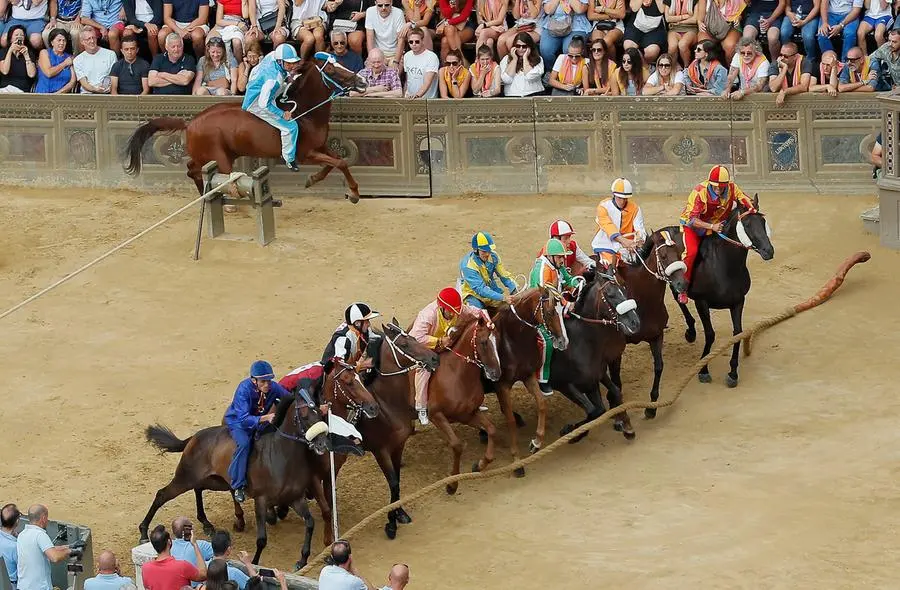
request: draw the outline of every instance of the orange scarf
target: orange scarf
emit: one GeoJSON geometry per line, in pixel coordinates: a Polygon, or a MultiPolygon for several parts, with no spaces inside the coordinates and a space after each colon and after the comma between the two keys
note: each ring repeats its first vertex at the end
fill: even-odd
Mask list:
{"type": "Polygon", "coordinates": [[[687,70],[691,82],[691,86],[695,88],[704,90],[708,89],[707,85],[714,70],[719,64],[717,60],[710,61],[706,71],[702,73],[702,78],[701,80],[700,63],[700,59],[695,59],[689,66],[687,70]]]}
{"type": "Polygon", "coordinates": [[[565,84],[572,84],[579,87],[582,83],[584,60],[583,56],[573,59],[567,54],[562,61],[561,70],[558,74],[559,81],[565,84]]]}
{"type": "Polygon", "coordinates": [[[868,82],[868,79],[870,71],[870,61],[869,57],[865,57],[864,62],[863,68],[861,72],[851,68],[848,73],[849,73],[849,77],[850,83],[868,82]]]}
{"type": "MultiPolygon", "coordinates": [[[[492,86],[494,67],[495,69],[495,65],[492,61],[484,78],[484,81],[482,85],[481,92],[485,92],[490,90],[492,86]]],[[[469,71],[473,78],[476,79],[481,75],[481,65],[477,62],[470,66],[469,71]]]]}
{"type": "MultiPolygon", "coordinates": [[[[456,75],[455,78],[458,86],[461,86],[465,79],[468,73],[465,67],[460,66],[456,75]]],[[[448,89],[452,86],[452,82],[454,78],[451,75],[449,66],[445,66],[444,71],[443,77],[448,89]]]]}
{"type": "Polygon", "coordinates": [[[671,4],[669,14],[673,16],[688,15],[693,14],[693,0],[673,0],[673,3],[671,4]]]}
{"type": "Polygon", "coordinates": [[[756,54],[754,61],[747,66],[741,58],[741,74],[743,82],[743,86],[749,88],[761,63],[766,60],[762,54],[756,54]]]}
{"type": "Polygon", "coordinates": [[[789,87],[787,80],[788,76],[786,74],[782,83],[782,90],[799,85],[802,74],[803,57],[798,54],[798,59],[795,65],[793,72],[792,78],[793,82],[789,87]]]}

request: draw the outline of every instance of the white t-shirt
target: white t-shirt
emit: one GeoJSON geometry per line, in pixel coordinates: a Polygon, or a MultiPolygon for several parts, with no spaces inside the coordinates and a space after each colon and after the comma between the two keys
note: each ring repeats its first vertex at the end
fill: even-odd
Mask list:
{"type": "Polygon", "coordinates": [[[406,52],[403,58],[403,64],[406,75],[407,84],[406,95],[409,96],[419,93],[424,83],[425,77],[428,72],[435,72],[430,88],[424,94],[421,98],[436,98],[438,95],[438,78],[437,73],[440,67],[439,57],[431,50],[426,50],[417,55],[411,51],[406,52]]]}
{"type": "MultiPolygon", "coordinates": [[[[98,46],[98,51],[94,54],[90,54],[85,51],[81,52],[73,61],[76,78],[79,81],[84,78],[93,86],[98,87],[103,85],[104,79],[109,77],[111,69],[117,60],[115,52],[98,46]]],[[[87,93],[86,89],[82,88],[81,93],[87,93]]]]}
{"type": "Polygon", "coordinates": [[[25,8],[26,2],[24,1],[12,6],[12,18],[20,20],[33,20],[43,18],[48,12],[48,4],[47,0],[33,0],[28,3],[29,9],[25,8]]]}
{"type": "MultiPolygon", "coordinates": [[[[739,54],[736,52],[730,65],[731,68],[737,68],[739,71],[739,77],[740,89],[744,90],[749,87],[751,80],[745,78],[743,70],[741,67],[742,61],[739,54]]],[[[759,79],[765,79],[769,77],[769,73],[770,65],[768,60],[763,59],[758,66],[752,78],[759,79]]]]}
{"type": "Polygon", "coordinates": [[[403,10],[393,6],[388,17],[383,19],[379,14],[377,7],[373,6],[366,9],[365,24],[365,29],[374,31],[376,47],[380,49],[391,57],[396,53],[398,42],[397,38],[400,30],[406,23],[405,16],[403,10]]]}
{"type": "Polygon", "coordinates": [[[257,16],[258,18],[268,14],[277,13],[278,10],[279,0],[257,0],[257,16]]]}
{"type": "Polygon", "coordinates": [[[891,15],[891,8],[892,0],[888,0],[885,2],[886,6],[883,10],[881,7],[881,0],[871,0],[870,4],[864,15],[865,17],[869,17],[873,19],[877,19],[882,17],[891,15]]]}
{"type": "Polygon", "coordinates": [[[135,0],[135,17],[140,21],[145,22],[143,23],[149,22],[154,18],[154,14],[148,0],[135,0]]]}
{"type": "MultiPolygon", "coordinates": [[[[658,71],[654,71],[649,77],[645,84],[652,86],[659,86],[661,82],[660,81],[660,77],[658,71]]],[[[675,73],[673,80],[674,83],[679,84],[686,85],[686,79],[684,70],[680,70],[675,73]]],[[[683,87],[681,93],[684,95],[685,91],[683,87]]]]}

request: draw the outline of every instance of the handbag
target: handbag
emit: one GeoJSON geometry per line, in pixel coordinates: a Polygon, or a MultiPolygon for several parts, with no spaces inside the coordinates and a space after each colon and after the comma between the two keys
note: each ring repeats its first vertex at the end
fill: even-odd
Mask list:
{"type": "MultiPolygon", "coordinates": [[[[357,30],[358,22],[348,19],[333,19],[331,24],[332,28],[332,31],[341,32],[348,34],[357,30]]],[[[361,0],[360,5],[359,12],[364,12],[364,0],[361,0]]]]}
{"type": "Polygon", "coordinates": [[[713,0],[707,0],[707,7],[704,22],[709,34],[718,40],[722,40],[727,36],[731,26],[725,19],[717,3],[713,0]]]}
{"type": "Polygon", "coordinates": [[[258,25],[261,31],[265,33],[271,32],[275,27],[277,23],[278,14],[277,11],[266,14],[258,18],[258,25]]]}
{"type": "Polygon", "coordinates": [[[572,28],[573,18],[571,13],[565,13],[562,17],[551,16],[547,22],[546,29],[552,36],[559,37],[567,37],[571,32],[572,28]]]}

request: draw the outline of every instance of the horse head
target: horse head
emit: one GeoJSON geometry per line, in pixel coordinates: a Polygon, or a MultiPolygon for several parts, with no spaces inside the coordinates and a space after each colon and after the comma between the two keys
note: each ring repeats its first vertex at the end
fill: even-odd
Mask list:
{"type": "MultiPolygon", "coordinates": [[[[644,250],[649,246],[655,254],[654,259],[650,261],[651,265],[655,262],[657,276],[671,285],[676,293],[687,292],[688,282],[685,276],[687,268],[682,259],[683,240],[681,246],[673,239],[673,231],[679,228],[666,228],[652,233],[645,243],[644,250]]],[[[644,261],[648,260],[650,253],[642,250],[641,254],[644,261]]]]}
{"type": "Polygon", "coordinates": [[[640,318],[637,312],[637,304],[634,299],[628,298],[623,287],[614,276],[598,270],[594,280],[587,290],[582,309],[592,309],[599,319],[608,319],[612,323],[616,325],[627,335],[634,335],[640,330],[640,318]],[[609,318],[602,318],[605,314],[609,318]]]}
{"type": "Polygon", "coordinates": [[[323,90],[331,93],[332,97],[346,95],[352,90],[359,92],[364,92],[368,85],[365,78],[349,70],[338,63],[334,56],[324,52],[317,52],[313,57],[304,56],[296,70],[292,73],[284,91],[286,98],[300,109],[314,108],[319,105],[310,102],[324,100],[323,90]]]}
{"type": "Polygon", "coordinates": [[[759,196],[755,194],[752,201],[753,210],[745,208],[739,203],[733,210],[729,219],[728,236],[736,240],[748,249],[757,251],[763,260],[771,260],[774,256],[774,247],[771,241],[771,229],[763,213],[759,211],[759,196]]]}
{"type": "Polygon", "coordinates": [[[398,352],[409,360],[432,373],[439,367],[439,355],[419,342],[399,326],[398,320],[394,317],[391,322],[383,324],[382,328],[389,347],[390,347],[399,368],[403,368],[396,354],[398,352]]]}
{"type": "Polygon", "coordinates": [[[487,378],[492,381],[497,381],[501,375],[501,371],[496,334],[496,327],[485,312],[479,315],[474,323],[474,331],[472,339],[473,353],[476,359],[483,367],[484,372],[487,378]]]}
{"type": "Polygon", "coordinates": [[[277,429],[282,430],[290,408],[294,409],[293,425],[296,429],[296,435],[290,435],[297,441],[305,441],[311,450],[322,456],[328,449],[328,426],[322,417],[313,401],[300,394],[299,389],[295,389],[292,397],[282,399],[278,404],[272,424],[277,429]]]}
{"type": "Polygon", "coordinates": [[[334,408],[345,408],[348,422],[354,425],[360,414],[369,419],[377,417],[379,413],[379,405],[373,396],[366,388],[353,366],[336,357],[333,362],[327,375],[323,389],[326,401],[331,402],[334,408]]]}
{"type": "Polygon", "coordinates": [[[539,296],[536,303],[534,316],[537,324],[538,318],[547,329],[551,336],[553,347],[559,350],[564,350],[569,346],[569,341],[563,318],[563,311],[564,305],[563,294],[551,286],[543,286],[538,290],[539,296]]]}

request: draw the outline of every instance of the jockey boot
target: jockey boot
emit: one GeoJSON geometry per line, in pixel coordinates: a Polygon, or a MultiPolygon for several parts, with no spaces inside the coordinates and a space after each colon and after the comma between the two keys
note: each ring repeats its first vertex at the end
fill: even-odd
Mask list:
{"type": "Polygon", "coordinates": [[[423,426],[427,426],[430,422],[428,418],[427,409],[425,408],[421,408],[417,410],[419,423],[423,426]]]}
{"type": "Polygon", "coordinates": [[[539,386],[540,390],[544,396],[552,396],[553,392],[551,385],[547,382],[539,382],[539,386]]]}
{"type": "Polygon", "coordinates": [[[285,160],[285,165],[290,169],[295,172],[297,172],[300,170],[298,165],[297,165],[296,161],[291,161],[289,162],[285,160]]]}
{"type": "Polygon", "coordinates": [[[244,488],[239,488],[234,491],[234,497],[235,501],[239,503],[243,503],[246,499],[245,492],[244,488]]]}

